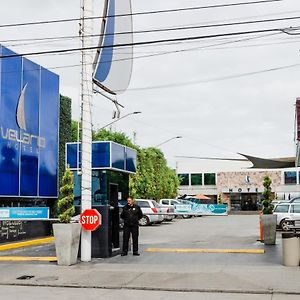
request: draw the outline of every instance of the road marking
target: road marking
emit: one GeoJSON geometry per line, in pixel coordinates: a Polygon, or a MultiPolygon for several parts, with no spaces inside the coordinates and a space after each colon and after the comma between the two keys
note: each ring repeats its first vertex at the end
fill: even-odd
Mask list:
{"type": "Polygon", "coordinates": [[[27,247],[42,244],[48,243],[52,243],[54,241],[54,237],[50,237],[46,238],[38,239],[26,241],[13,243],[2,245],[0,245],[0,251],[4,251],[18,248],[27,247]]]}
{"type": "Polygon", "coordinates": [[[169,252],[188,253],[239,253],[258,254],[264,254],[266,250],[262,249],[203,249],[177,248],[149,248],[144,251],[149,252],[169,252]]]}
{"type": "Polygon", "coordinates": [[[50,261],[57,261],[57,257],[32,257],[14,256],[2,256],[1,258],[0,256],[0,261],[50,261]]]}

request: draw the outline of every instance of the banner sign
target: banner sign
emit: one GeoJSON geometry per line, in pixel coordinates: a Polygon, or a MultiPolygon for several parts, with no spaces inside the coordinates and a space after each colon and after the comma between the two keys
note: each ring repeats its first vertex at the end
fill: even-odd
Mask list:
{"type": "Polygon", "coordinates": [[[178,213],[183,213],[192,214],[192,213],[204,215],[228,215],[227,206],[228,205],[222,204],[198,204],[194,203],[190,205],[186,204],[182,204],[175,205],[175,212],[178,213]]]}
{"type": "Polygon", "coordinates": [[[5,208],[0,208],[0,220],[21,219],[48,219],[49,217],[49,208],[47,207],[9,207],[5,208]]]}
{"type": "Polygon", "coordinates": [[[99,45],[99,49],[95,58],[95,68],[93,76],[93,79],[96,85],[97,85],[105,91],[111,94],[119,94],[125,91],[129,84],[132,72],[133,52],[133,48],[132,44],[133,40],[133,33],[131,1],[129,0],[105,0],[103,18],[100,34],[99,45]],[[127,45],[122,47],[118,45],[127,45]]]}
{"type": "Polygon", "coordinates": [[[0,197],[33,197],[56,198],[58,191],[57,187],[58,175],[58,127],[59,105],[59,76],[25,58],[18,56],[9,57],[16,53],[0,45],[0,82],[0,193],[0,197]]]}

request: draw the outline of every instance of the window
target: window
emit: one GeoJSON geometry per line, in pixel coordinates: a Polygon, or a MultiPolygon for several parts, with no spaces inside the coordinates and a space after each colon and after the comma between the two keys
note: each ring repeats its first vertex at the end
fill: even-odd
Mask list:
{"type": "Polygon", "coordinates": [[[202,174],[191,174],[191,185],[202,185],[202,174]]]}
{"type": "Polygon", "coordinates": [[[136,204],[140,206],[142,208],[149,208],[150,206],[150,204],[146,201],[136,201],[136,204]]]}
{"type": "Polygon", "coordinates": [[[300,198],[295,198],[294,200],[293,198],[293,203],[300,203],[300,198]]]}
{"type": "Polygon", "coordinates": [[[178,174],[178,178],[179,178],[180,185],[189,185],[189,174],[178,174]]]}
{"type": "Polygon", "coordinates": [[[162,200],[162,204],[167,205],[169,204],[169,201],[167,200],[162,200]]]}
{"type": "Polygon", "coordinates": [[[215,177],[215,173],[205,173],[204,176],[204,185],[215,185],[216,183],[215,177]]]}
{"type": "Polygon", "coordinates": [[[171,205],[175,205],[180,204],[176,201],[172,200],[171,203],[171,205]]]}
{"type": "Polygon", "coordinates": [[[289,207],[289,205],[279,205],[275,208],[274,212],[283,213],[288,213],[289,207]]]}
{"type": "Polygon", "coordinates": [[[150,201],[153,203],[154,207],[159,208],[161,207],[159,205],[156,201],[152,200],[154,201],[150,201]]]}
{"type": "Polygon", "coordinates": [[[297,182],[296,176],[298,176],[295,174],[298,174],[294,171],[286,171],[288,172],[284,172],[284,183],[287,184],[296,184],[297,182]]]}
{"type": "Polygon", "coordinates": [[[291,208],[291,213],[300,213],[300,205],[292,205],[291,208]]]}

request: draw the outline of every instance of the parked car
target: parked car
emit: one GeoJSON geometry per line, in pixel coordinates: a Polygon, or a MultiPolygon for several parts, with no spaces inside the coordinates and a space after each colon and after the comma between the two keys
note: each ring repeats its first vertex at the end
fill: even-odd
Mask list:
{"type": "Polygon", "coordinates": [[[141,209],[143,213],[143,215],[142,219],[140,219],[139,223],[142,227],[143,226],[149,225],[155,223],[161,223],[164,219],[163,213],[161,208],[156,201],[149,199],[136,199],[135,203],[140,206],[141,209]]]}
{"type": "Polygon", "coordinates": [[[174,206],[172,205],[167,205],[159,204],[160,207],[163,213],[165,213],[164,218],[165,221],[172,221],[175,217],[174,213],[172,216],[171,214],[175,212],[174,206]]]}
{"type": "Polygon", "coordinates": [[[277,215],[277,227],[281,228],[282,230],[286,231],[290,229],[289,227],[291,224],[298,225],[300,224],[300,203],[290,203],[284,202],[286,203],[280,203],[275,206],[273,213],[277,215]]]}
{"type": "Polygon", "coordinates": [[[289,200],[287,200],[287,202],[292,203],[299,203],[300,205],[300,197],[296,197],[294,198],[293,198],[289,200]]]}

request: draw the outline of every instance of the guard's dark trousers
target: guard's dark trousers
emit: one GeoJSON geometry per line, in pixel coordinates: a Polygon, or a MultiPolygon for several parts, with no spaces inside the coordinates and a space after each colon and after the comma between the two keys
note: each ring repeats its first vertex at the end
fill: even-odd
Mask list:
{"type": "Polygon", "coordinates": [[[138,251],[138,243],[139,227],[137,226],[124,226],[123,231],[123,253],[127,253],[128,251],[128,247],[130,235],[130,233],[132,237],[133,249],[133,253],[137,253],[138,251]]]}

